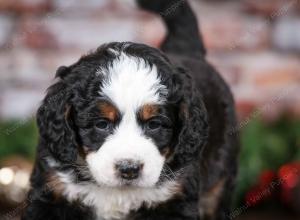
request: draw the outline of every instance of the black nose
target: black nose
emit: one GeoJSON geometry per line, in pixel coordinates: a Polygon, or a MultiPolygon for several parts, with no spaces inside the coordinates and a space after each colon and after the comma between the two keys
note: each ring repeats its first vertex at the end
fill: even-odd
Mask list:
{"type": "Polygon", "coordinates": [[[116,169],[121,178],[128,180],[133,180],[138,178],[140,174],[142,167],[143,169],[143,165],[142,163],[138,161],[128,160],[121,160],[116,163],[116,169]]]}

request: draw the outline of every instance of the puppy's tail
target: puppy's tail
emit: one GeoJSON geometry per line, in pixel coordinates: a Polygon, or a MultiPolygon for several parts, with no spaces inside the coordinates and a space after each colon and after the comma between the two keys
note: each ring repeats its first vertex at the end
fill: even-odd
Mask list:
{"type": "Polygon", "coordinates": [[[149,11],[154,12],[160,15],[164,21],[168,29],[168,33],[166,38],[161,46],[161,49],[166,52],[189,56],[198,58],[203,57],[206,53],[205,49],[200,32],[199,32],[197,20],[187,0],[136,0],[140,7],[149,11]]]}

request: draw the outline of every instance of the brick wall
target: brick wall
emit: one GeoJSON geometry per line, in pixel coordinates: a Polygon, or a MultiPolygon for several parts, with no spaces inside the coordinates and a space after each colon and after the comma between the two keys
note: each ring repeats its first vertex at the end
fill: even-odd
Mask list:
{"type": "MultiPolygon", "coordinates": [[[[131,7],[130,0],[84,0],[7,0],[0,3],[0,118],[30,117],[36,109],[39,102],[44,95],[45,89],[51,84],[56,68],[61,65],[68,65],[74,62],[83,54],[105,42],[114,41],[133,41],[146,43],[157,47],[164,37],[165,30],[159,18],[131,7]]],[[[283,113],[300,117],[300,0],[279,0],[199,1],[193,0],[193,7],[199,19],[205,42],[208,48],[208,58],[216,67],[230,85],[236,99],[237,107],[240,117],[244,118],[249,115],[253,117],[263,116],[267,119],[273,120],[283,113]]]]}

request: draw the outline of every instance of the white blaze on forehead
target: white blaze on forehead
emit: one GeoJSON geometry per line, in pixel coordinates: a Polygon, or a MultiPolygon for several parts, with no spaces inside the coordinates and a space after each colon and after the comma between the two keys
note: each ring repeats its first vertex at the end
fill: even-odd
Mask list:
{"type": "Polygon", "coordinates": [[[103,84],[101,90],[102,90],[102,94],[110,98],[117,106],[122,113],[128,110],[136,110],[143,105],[149,103],[154,103],[161,104],[165,101],[165,97],[167,94],[167,90],[165,86],[161,84],[160,79],[157,72],[157,68],[154,64],[151,68],[143,59],[127,55],[125,53],[121,52],[119,56],[115,59],[110,67],[106,70],[102,70],[107,78],[103,84]]]}

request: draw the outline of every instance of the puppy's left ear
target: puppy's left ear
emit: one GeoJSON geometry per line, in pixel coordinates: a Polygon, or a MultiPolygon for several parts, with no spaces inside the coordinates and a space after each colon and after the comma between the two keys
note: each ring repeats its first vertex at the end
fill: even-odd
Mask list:
{"type": "Polygon", "coordinates": [[[37,123],[39,128],[40,138],[40,143],[41,147],[45,148],[56,158],[62,161],[68,162],[72,162],[76,160],[77,156],[77,144],[75,140],[75,134],[70,116],[71,109],[72,107],[70,101],[72,97],[72,90],[63,79],[68,73],[68,68],[64,67],[60,67],[57,71],[56,76],[61,77],[60,81],[53,85],[48,89],[47,94],[42,104],[38,110],[37,115],[37,123]]]}
{"type": "Polygon", "coordinates": [[[177,96],[180,97],[179,106],[179,119],[181,126],[179,134],[175,148],[174,160],[181,164],[185,164],[199,157],[200,152],[207,141],[209,127],[208,129],[208,125],[207,112],[201,96],[201,95],[195,87],[190,77],[183,68],[178,68],[179,73],[177,75],[177,90],[178,88],[177,96]]]}

